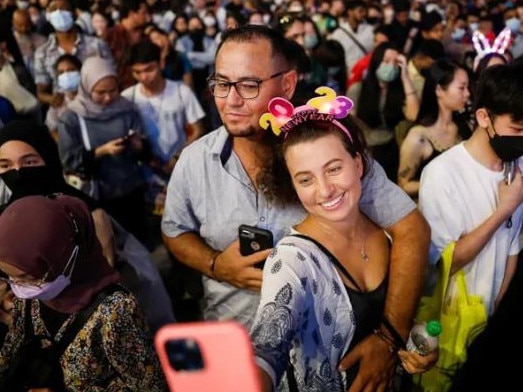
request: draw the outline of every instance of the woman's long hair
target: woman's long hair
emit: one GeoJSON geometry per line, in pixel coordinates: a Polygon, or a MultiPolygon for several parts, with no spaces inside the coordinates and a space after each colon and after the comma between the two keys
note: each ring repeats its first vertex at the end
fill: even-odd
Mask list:
{"type": "MultiPolygon", "coordinates": [[[[381,124],[382,114],[380,111],[380,83],[376,76],[376,71],[383,60],[386,50],[390,49],[397,50],[396,46],[392,43],[388,42],[384,42],[376,47],[372,55],[366,75],[362,82],[361,91],[358,102],[357,116],[370,128],[375,128],[381,124]]],[[[403,117],[402,108],[405,95],[399,75],[398,78],[388,84],[385,103],[383,110],[383,117],[388,128],[392,130],[403,117]]]]}
{"type": "MultiPolygon", "coordinates": [[[[433,125],[437,120],[439,113],[439,107],[436,92],[437,86],[440,86],[443,90],[447,89],[454,79],[456,72],[460,69],[468,73],[468,70],[463,66],[451,60],[445,59],[438,59],[431,67],[425,79],[419,111],[415,123],[427,127],[433,125]]],[[[469,117],[466,110],[464,109],[459,112],[453,112],[453,122],[457,125],[460,136],[465,139],[470,136],[471,130],[467,121],[469,117]]]]}

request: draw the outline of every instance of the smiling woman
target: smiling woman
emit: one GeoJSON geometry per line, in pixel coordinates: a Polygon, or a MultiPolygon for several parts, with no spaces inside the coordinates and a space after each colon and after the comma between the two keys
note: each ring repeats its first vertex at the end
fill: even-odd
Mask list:
{"type": "MultiPolygon", "coordinates": [[[[293,392],[307,388],[335,391],[348,390],[358,373],[358,366],[352,366],[345,375],[338,369],[339,361],[359,343],[374,333],[382,339],[377,345],[385,344],[394,352],[403,347],[403,342],[388,337],[381,329],[383,314],[388,282],[390,255],[390,242],[384,231],[366,217],[359,208],[363,178],[370,168],[362,133],[355,122],[344,120],[353,103],[345,97],[337,97],[331,89],[323,87],[317,90],[322,96],[308,101],[306,105],[295,109],[286,99],[274,98],[269,104],[269,112],[261,118],[260,125],[277,133],[282,139],[264,183],[273,202],[285,205],[299,200],[307,213],[306,218],[290,229],[290,234],[281,239],[265,263],[260,304],[251,331],[255,352],[263,377],[264,391],[281,390],[287,382],[293,392]],[[324,342],[333,342],[326,350],[324,342]]],[[[424,368],[414,371],[422,371],[432,363],[434,358],[422,360],[424,368]]]]}

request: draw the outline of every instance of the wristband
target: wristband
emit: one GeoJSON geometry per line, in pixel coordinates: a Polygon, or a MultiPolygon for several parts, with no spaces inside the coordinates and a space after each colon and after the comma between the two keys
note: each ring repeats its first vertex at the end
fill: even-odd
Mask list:
{"type": "Polygon", "coordinates": [[[382,324],[390,334],[395,346],[399,348],[405,349],[406,345],[404,340],[401,336],[385,316],[383,316],[382,319],[382,324]]]}
{"type": "Polygon", "coordinates": [[[215,269],[217,257],[223,252],[219,251],[216,251],[213,255],[209,263],[210,267],[211,274],[214,279],[218,280],[215,274],[215,269]]]}
{"type": "Polygon", "coordinates": [[[378,329],[374,329],[373,333],[378,336],[381,340],[385,342],[388,346],[389,351],[394,354],[398,351],[398,347],[396,346],[394,341],[384,333],[381,329],[377,328],[378,329]]]}

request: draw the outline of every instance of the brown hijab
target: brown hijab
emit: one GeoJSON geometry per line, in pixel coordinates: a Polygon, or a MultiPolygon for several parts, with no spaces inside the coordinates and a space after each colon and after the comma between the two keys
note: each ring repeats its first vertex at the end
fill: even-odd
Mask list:
{"type": "Polygon", "coordinates": [[[59,194],[53,197],[35,196],[27,196],[13,202],[0,216],[0,260],[15,267],[36,278],[41,278],[49,271],[46,281],[52,281],[62,273],[76,245],[80,247],[71,278],[71,284],[53,300],[43,301],[48,307],[63,313],[71,313],[83,309],[103,288],[119,281],[120,277],[117,271],[110,266],[102,254],[102,249],[96,237],[92,217],[86,204],[78,198],[59,194]]]}
{"type": "Polygon", "coordinates": [[[99,81],[107,77],[113,77],[117,80],[117,73],[111,61],[100,57],[89,57],[84,62],[81,69],[81,80],[77,95],[68,105],[68,108],[84,118],[102,120],[107,120],[115,117],[123,113],[133,110],[133,106],[132,102],[123,97],[119,96],[116,100],[106,106],[100,105],[92,101],[91,96],[92,90],[99,81]]]}

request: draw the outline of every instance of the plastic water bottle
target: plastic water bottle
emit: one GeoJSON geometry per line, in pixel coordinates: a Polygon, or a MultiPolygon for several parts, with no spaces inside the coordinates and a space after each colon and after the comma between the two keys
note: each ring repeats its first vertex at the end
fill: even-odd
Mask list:
{"type": "Polygon", "coordinates": [[[431,321],[415,324],[411,330],[409,336],[406,346],[407,350],[415,352],[423,356],[427,355],[438,347],[438,337],[442,330],[441,323],[437,320],[429,320],[431,321]]]}

